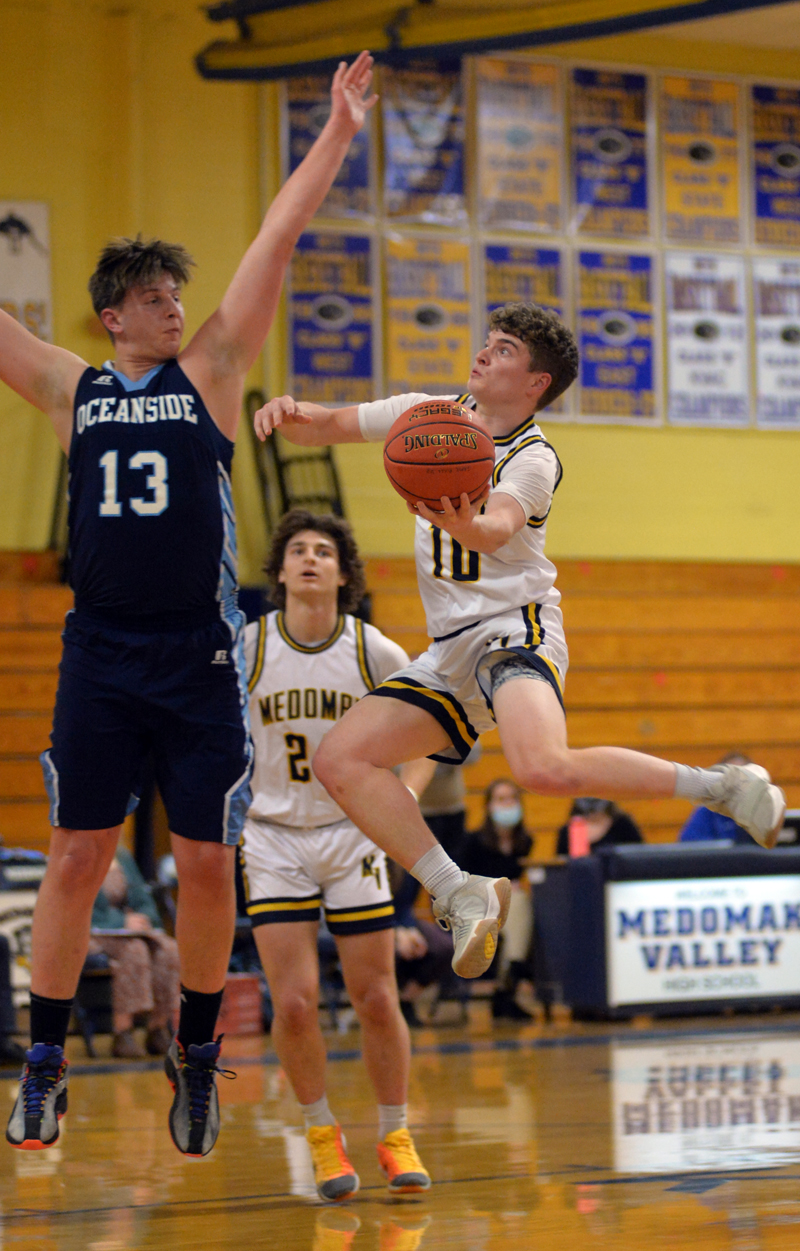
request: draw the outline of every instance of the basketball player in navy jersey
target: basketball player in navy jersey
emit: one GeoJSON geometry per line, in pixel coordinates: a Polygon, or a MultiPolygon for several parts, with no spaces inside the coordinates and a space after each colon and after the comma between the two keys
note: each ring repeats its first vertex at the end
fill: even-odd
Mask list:
{"type": "Polygon", "coordinates": [[[341,62],[332,82],[330,117],[313,147],[276,198],[216,312],[181,350],[184,325],[181,291],[193,262],[183,248],[158,241],[116,240],[105,249],[89,285],[94,307],[114,344],[115,362],[96,370],[70,352],[42,342],[0,311],[0,379],[49,416],[70,463],[70,569],[76,604],[67,621],[50,750],[42,756],[53,827],[50,854],[32,922],[31,1043],[6,1137],[13,1146],[35,1150],[54,1144],[67,1103],[65,1041],[72,1001],[87,949],[92,905],[114,855],[124,817],[136,804],[143,756],[151,751],[169,820],[180,885],[177,926],[182,986],[180,1021],[165,1064],[175,1095],[169,1118],[173,1140],[180,1151],[196,1157],[210,1152],[220,1126],[215,1078],[220,1048],[214,1033],[232,942],[235,913],[233,859],[250,799],[251,745],[248,732],[241,615],[236,605],[236,542],[229,474],[246,373],[257,358],[275,313],[285,270],[298,237],[321,203],[376,96],[368,96],[373,61],[365,51],[349,69],[341,62]]]}

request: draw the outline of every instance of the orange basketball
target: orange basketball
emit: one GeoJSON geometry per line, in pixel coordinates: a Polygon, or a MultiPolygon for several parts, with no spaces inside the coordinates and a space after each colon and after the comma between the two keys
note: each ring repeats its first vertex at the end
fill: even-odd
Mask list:
{"type": "Polygon", "coordinates": [[[413,503],[421,500],[433,511],[441,512],[441,498],[446,495],[457,507],[462,493],[466,492],[471,502],[480,497],[491,478],[495,462],[494,443],[481,418],[475,413],[452,400],[430,399],[414,406],[397,418],[387,435],[384,447],[384,463],[387,475],[395,490],[405,499],[413,503]]]}

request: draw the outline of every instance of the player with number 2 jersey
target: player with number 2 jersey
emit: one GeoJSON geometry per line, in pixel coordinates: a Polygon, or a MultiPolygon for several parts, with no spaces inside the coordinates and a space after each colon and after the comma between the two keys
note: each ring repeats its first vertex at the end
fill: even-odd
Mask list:
{"type": "Polygon", "coordinates": [[[248,912],[273,1001],[272,1041],[303,1111],[319,1197],[327,1201],[349,1198],[360,1184],[325,1094],[325,1048],[318,1021],[319,979],[317,940],[321,909],[336,944],[348,995],[361,1024],[364,1055],[379,1103],[378,1159],[393,1194],[426,1190],[431,1181],[418,1157],[405,1120],[410,1050],[408,1029],[400,1011],[395,974],[394,911],[385,854],[356,827],[312,773],[311,759],[325,736],[353,706],[409,660],[402,648],[346,610],[357,607],[364,593],[364,572],[350,528],[343,520],[295,509],[283,518],[275,533],[267,566],[273,600],[280,607],[246,628],[245,637],[255,757],[252,801],[244,828],[243,852],[248,912]]]}

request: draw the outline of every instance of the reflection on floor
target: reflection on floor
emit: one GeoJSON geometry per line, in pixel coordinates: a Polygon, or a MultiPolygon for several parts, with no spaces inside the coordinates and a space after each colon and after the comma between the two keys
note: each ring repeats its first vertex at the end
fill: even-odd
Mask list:
{"type": "MultiPolygon", "coordinates": [[[[341,1208],[315,1202],[309,1161],[295,1103],[266,1039],[226,1039],[224,1062],[239,1071],[237,1081],[220,1083],[224,1123],[218,1147],[206,1162],[188,1161],[173,1149],[166,1128],[169,1088],[155,1064],[85,1062],[74,1047],[69,1110],[58,1147],[38,1154],[0,1150],[0,1248],[4,1251],[123,1251],[129,1248],[278,1248],[282,1251],[532,1251],[684,1247],[750,1251],[800,1247],[800,1018],[781,1016],[700,1020],[633,1026],[534,1026],[498,1032],[476,1008],[467,1028],[417,1031],[410,1103],[415,1139],[436,1183],[428,1196],[391,1201],[382,1186],[375,1155],[375,1108],[358,1053],[358,1032],[332,1037],[329,1091],[363,1184],[357,1198],[341,1208]]],[[[0,1082],[9,1108],[15,1082],[0,1082]]]]}

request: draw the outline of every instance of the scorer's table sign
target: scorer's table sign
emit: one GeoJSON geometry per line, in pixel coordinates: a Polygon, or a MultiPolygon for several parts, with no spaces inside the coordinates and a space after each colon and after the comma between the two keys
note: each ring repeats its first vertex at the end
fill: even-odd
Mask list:
{"type": "Polygon", "coordinates": [[[610,1006],[704,1000],[720,1000],[800,995],[800,875],[783,875],[612,883],[606,884],[606,932],[608,999],[610,1006]]]}

